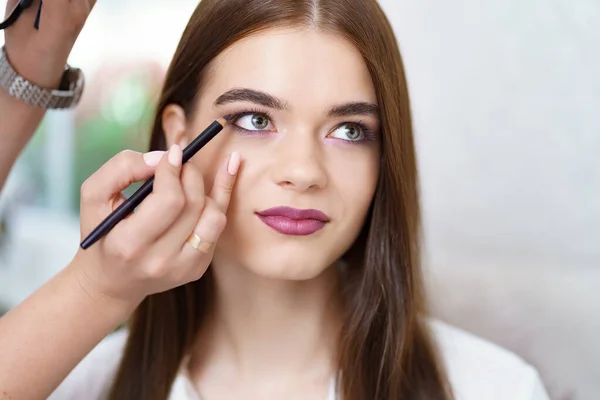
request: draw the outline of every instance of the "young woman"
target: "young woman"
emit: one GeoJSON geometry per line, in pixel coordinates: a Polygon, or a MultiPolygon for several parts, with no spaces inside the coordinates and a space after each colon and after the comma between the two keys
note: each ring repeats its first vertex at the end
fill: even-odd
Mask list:
{"type": "Polygon", "coordinates": [[[500,349],[426,318],[419,254],[419,210],[416,166],[408,94],[400,56],[391,27],[374,0],[202,0],[190,20],[167,74],[151,137],[151,154],[121,153],[90,178],[82,188],[82,235],[86,234],[122,200],[118,193],[132,182],[156,174],[155,189],[136,212],[88,250],[80,251],[65,270],[1,321],[0,333],[27,350],[27,361],[13,349],[8,358],[18,363],[12,387],[13,398],[45,397],[92,348],[96,347],[53,392],[51,399],[331,399],[355,400],[388,399],[546,399],[535,370],[500,349]],[[181,149],[212,121],[229,114],[226,128],[189,163],[181,166],[181,149]],[[96,344],[134,311],[127,328],[96,344]]]}

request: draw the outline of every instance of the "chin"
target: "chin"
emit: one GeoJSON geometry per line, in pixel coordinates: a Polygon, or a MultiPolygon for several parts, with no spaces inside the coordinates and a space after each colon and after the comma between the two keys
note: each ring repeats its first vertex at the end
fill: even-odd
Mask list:
{"type": "Polygon", "coordinates": [[[217,246],[215,257],[216,263],[236,265],[254,275],[269,279],[304,281],[317,278],[342,256],[345,249],[340,246],[340,242],[332,240],[331,235],[325,235],[289,236],[275,235],[270,231],[266,235],[251,234],[247,232],[226,229],[217,246]]]}
{"type": "Polygon", "coordinates": [[[269,254],[267,258],[265,253],[257,257],[249,257],[243,265],[248,270],[254,274],[262,277],[272,279],[301,281],[314,279],[323,273],[331,264],[322,260],[318,260],[305,254],[289,253],[281,255],[269,254]]]}

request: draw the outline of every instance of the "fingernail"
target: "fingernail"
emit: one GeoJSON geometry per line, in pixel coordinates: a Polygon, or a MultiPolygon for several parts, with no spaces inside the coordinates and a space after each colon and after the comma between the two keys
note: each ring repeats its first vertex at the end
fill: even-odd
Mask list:
{"type": "Polygon", "coordinates": [[[143,154],[144,162],[149,166],[155,167],[154,166],[158,165],[164,154],[164,151],[154,151],[143,154]]]}
{"type": "Polygon", "coordinates": [[[227,168],[228,173],[233,176],[237,174],[240,165],[241,159],[240,154],[237,152],[233,152],[230,156],[228,163],[227,168]]]}
{"type": "Polygon", "coordinates": [[[175,167],[177,167],[181,166],[182,158],[182,151],[180,146],[176,144],[172,145],[169,151],[168,158],[169,163],[175,167]]]}

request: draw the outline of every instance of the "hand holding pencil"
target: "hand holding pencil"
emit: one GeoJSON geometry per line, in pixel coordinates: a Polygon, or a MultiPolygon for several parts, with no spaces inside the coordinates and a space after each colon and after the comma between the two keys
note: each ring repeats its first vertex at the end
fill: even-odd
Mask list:
{"type": "Polygon", "coordinates": [[[179,146],[175,145],[167,152],[154,152],[143,154],[130,151],[121,152],[106,163],[83,184],[81,192],[81,221],[82,237],[87,234],[126,200],[120,193],[133,182],[155,177],[152,193],[142,202],[137,211],[120,222],[103,238],[86,250],[80,249],[71,265],[77,273],[78,280],[92,297],[108,297],[133,304],[140,301],[147,295],[164,291],[198,279],[203,275],[211,261],[215,244],[226,224],[226,213],[241,160],[239,153],[232,153],[219,169],[210,194],[206,194],[201,171],[191,163],[182,164],[183,152],[179,146]]]}

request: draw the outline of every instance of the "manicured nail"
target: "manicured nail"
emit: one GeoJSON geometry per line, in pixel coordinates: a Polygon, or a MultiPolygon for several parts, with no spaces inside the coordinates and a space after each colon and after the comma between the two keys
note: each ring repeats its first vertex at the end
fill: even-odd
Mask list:
{"type": "Polygon", "coordinates": [[[182,160],[182,151],[180,146],[176,144],[172,145],[169,151],[168,158],[169,163],[175,167],[177,167],[181,166],[182,160]]]}
{"type": "Polygon", "coordinates": [[[240,165],[241,159],[240,154],[237,152],[233,152],[230,156],[228,163],[227,168],[228,173],[233,176],[237,174],[240,165]]]}
{"type": "Polygon", "coordinates": [[[155,167],[154,166],[158,165],[164,154],[164,151],[154,151],[143,154],[144,162],[149,166],[155,167]]]}

